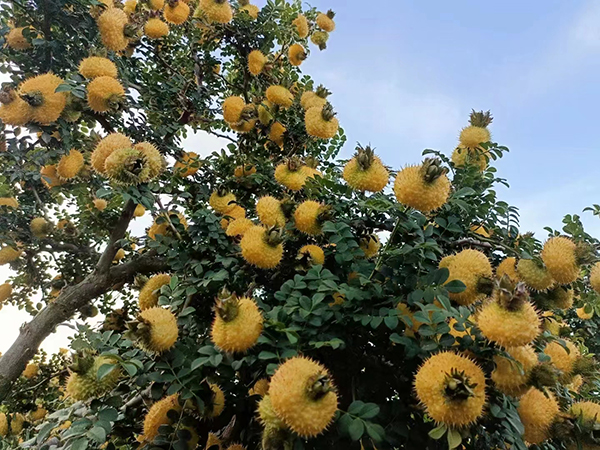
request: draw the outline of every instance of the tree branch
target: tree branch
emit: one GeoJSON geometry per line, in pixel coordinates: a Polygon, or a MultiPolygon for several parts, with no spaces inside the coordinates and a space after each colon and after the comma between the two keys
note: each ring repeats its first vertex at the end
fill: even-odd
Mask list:
{"type": "Polygon", "coordinates": [[[136,274],[146,274],[159,272],[168,269],[166,259],[157,256],[156,251],[149,251],[141,256],[126,263],[111,267],[104,273],[95,270],[78,284],[64,288],[54,303],[49,304],[28,323],[21,327],[19,336],[0,360],[0,401],[4,399],[10,390],[12,384],[20,375],[28,362],[37,352],[39,347],[46,337],[53,332],[58,325],[70,319],[74,313],[97,297],[107,292],[116,284],[129,282],[133,281],[136,274]]]}
{"type": "Polygon", "coordinates": [[[109,241],[105,250],[98,262],[95,271],[101,274],[106,273],[111,266],[118,249],[115,244],[119,240],[123,238],[130,222],[133,217],[136,205],[132,200],[129,200],[123,210],[120,218],[112,232],[109,241]]]}

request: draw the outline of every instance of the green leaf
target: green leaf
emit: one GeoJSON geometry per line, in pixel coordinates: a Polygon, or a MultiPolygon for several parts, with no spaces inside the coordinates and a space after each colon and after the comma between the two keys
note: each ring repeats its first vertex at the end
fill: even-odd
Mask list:
{"type": "Polygon", "coordinates": [[[279,357],[274,353],[266,351],[261,351],[258,356],[259,359],[262,360],[276,359],[279,357]]]}
{"type": "Polygon", "coordinates": [[[98,419],[101,420],[105,421],[112,422],[116,421],[118,417],[118,413],[116,409],[112,408],[106,408],[108,409],[101,410],[98,414],[98,419]]]}
{"type": "Polygon", "coordinates": [[[363,419],[370,419],[375,417],[379,414],[380,410],[380,408],[377,404],[371,403],[366,403],[358,413],[357,415],[363,419]]]}
{"type": "Polygon", "coordinates": [[[87,434],[89,437],[95,441],[100,444],[104,443],[106,440],[106,430],[103,428],[98,426],[94,426],[87,434]]]}
{"type": "Polygon", "coordinates": [[[134,376],[137,374],[138,368],[135,364],[128,362],[124,362],[120,364],[127,372],[129,375],[130,376],[134,376]]]}
{"type": "Polygon", "coordinates": [[[89,440],[86,438],[80,438],[71,445],[71,449],[69,450],[84,450],[88,449],[89,440]]]}
{"type": "Polygon", "coordinates": [[[450,450],[455,448],[459,446],[461,444],[462,440],[461,434],[457,431],[452,429],[449,429],[447,434],[447,438],[448,444],[450,450]]]}
{"type": "Polygon", "coordinates": [[[358,415],[358,414],[366,404],[363,401],[357,400],[356,401],[352,402],[348,408],[348,414],[354,415],[358,415]]]}
{"type": "Polygon", "coordinates": [[[116,365],[114,364],[103,364],[98,370],[97,375],[96,375],[99,382],[103,379],[108,375],[115,369],[116,365]]]}
{"type": "Polygon", "coordinates": [[[366,422],[366,430],[369,436],[376,442],[380,442],[384,440],[385,436],[385,431],[383,427],[381,425],[372,423],[370,422],[366,422]]]}
{"type": "Polygon", "coordinates": [[[466,288],[466,286],[462,281],[458,280],[452,280],[444,286],[448,292],[454,293],[458,293],[463,292],[466,288]]]}
{"type": "Polygon", "coordinates": [[[446,433],[447,429],[446,425],[443,424],[429,431],[428,435],[432,438],[432,439],[437,440],[441,439],[444,435],[446,433]]]}
{"type": "Polygon", "coordinates": [[[348,432],[352,440],[357,441],[361,438],[364,433],[365,429],[365,425],[363,420],[359,418],[357,418],[353,420],[348,429],[348,432]]]}

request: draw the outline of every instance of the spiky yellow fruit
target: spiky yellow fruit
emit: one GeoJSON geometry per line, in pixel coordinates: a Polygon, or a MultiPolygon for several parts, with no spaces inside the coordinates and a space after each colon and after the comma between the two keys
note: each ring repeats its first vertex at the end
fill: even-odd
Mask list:
{"type": "Polygon", "coordinates": [[[504,347],[514,347],[527,345],[533,341],[541,332],[541,320],[535,309],[529,301],[523,301],[515,310],[509,310],[501,306],[498,301],[494,300],[484,305],[477,315],[477,324],[484,336],[488,339],[504,347]]]}
{"type": "Polygon", "coordinates": [[[572,288],[567,288],[563,286],[559,286],[548,293],[548,298],[552,301],[552,305],[554,308],[567,310],[573,306],[574,300],[574,292],[572,288]]]}
{"type": "MultiPolygon", "coordinates": [[[[569,411],[571,415],[582,423],[582,427],[586,430],[596,430],[600,424],[600,404],[590,401],[579,401],[574,403],[573,403],[569,411]]],[[[596,439],[594,439],[595,433],[591,432],[580,437],[581,450],[598,450],[599,447],[596,439]]],[[[580,450],[576,442],[567,446],[568,450],[580,450]]]]}
{"type": "Polygon", "coordinates": [[[232,210],[235,206],[236,197],[233,193],[229,192],[224,193],[224,195],[220,195],[223,194],[217,190],[211,194],[209,200],[209,204],[217,213],[222,214],[226,214],[232,210]]]}
{"type": "Polygon", "coordinates": [[[519,279],[525,283],[529,287],[538,291],[544,291],[550,288],[554,285],[554,280],[546,268],[538,264],[535,260],[527,259],[520,259],[517,265],[517,272],[519,279]]]}
{"type": "Polygon", "coordinates": [[[381,246],[381,244],[378,236],[374,234],[361,238],[360,243],[360,247],[363,251],[367,259],[373,258],[378,252],[381,246]]]}
{"type": "Polygon", "coordinates": [[[224,410],[225,406],[225,395],[222,389],[218,385],[213,383],[209,383],[209,386],[212,392],[212,400],[208,408],[204,410],[204,415],[209,418],[214,418],[220,416],[224,410]]]}
{"type": "Polygon", "coordinates": [[[151,9],[157,11],[162,9],[164,5],[165,1],[163,0],[149,0],[148,4],[150,8],[151,9]]]}
{"type": "Polygon", "coordinates": [[[116,78],[118,74],[117,66],[110,60],[106,58],[94,56],[91,56],[83,59],[80,63],[78,69],[80,74],[86,78],[93,79],[102,76],[106,76],[116,78]]]}
{"type": "Polygon", "coordinates": [[[282,86],[278,85],[273,85],[266,89],[266,96],[269,101],[274,104],[286,108],[290,107],[293,103],[294,97],[292,93],[286,88],[282,86]]]}
{"type": "Polygon", "coordinates": [[[300,66],[305,59],[307,58],[307,54],[305,48],[300,44],[296,43],[296,44],[291,45],[288,51],[288,59],[291,65],[296,66],[300,66]]]}
{"type": "Polygon", "coordinates": [[[0,304],[1,304],[7,300],[12,294],[12,287],[10,283],[7,282],[0,285],[0,304]]]}
{"type": "Polygon", "coordinates": [[[11,208],[18,208],[19,204],[17,199],[13,197],[0,197],[0,206],[5,206],[11,208]]]}
{"type": "Polygon", "coordinates": [[[233,12],[228,0],[223,1],[217,0],[200,0],[200,5],[201,9],[205,16],[210,22],[214,22],[224,24],[228,23],[232,20],[233,16],[233,12]]]}
{"type": "MultiPolygon", "coordinates": [[[[6,43],[9,48],[20,51],[28,49],[32,46],[29,40],[24,36],[23,32],[26,27],[18,27],[16,28],[12,28],[6,36],[6,43]]],[[[33,29],[30,27],[31,31],[33,29]]]]}
{"type": "Polygon", "coordinates": [[[414,384],[416,395],[425,408],[429,416],[438,423],[447,425],[451,427],[462,427],[470,425],[482,416],[485,403],[485,375],[479,366],[466,357],[450,352],[442,352],[428,358],[416,373],[414,384]]]}
{"type": "Polygon", "coordinates": [[[182,155],[181,159],[176,162],[174,166],[174,173],[181,177],[185,177],[193,175],[198,171],[202,164],[198,154],[191,152],[187,152],[182,155]]]}
{"type": "Polygon", "coordinates": [[[271,126],[269,130],[269,139],[280,147],[283,147],[284,141],[284,135],[287,130],[285,126],[278,122],[274,122],[271,126]]]}
{"type": "Polygon", "coordinates": [[[148,38],[153,39],[159,39],[168,35],[169,33],[169,25],[158,18],[151,18],[144,24],[144,33],[148,38]]]}
{"type": "Polygon", "coordinates": [[[466,249],[452,256],[451,260],[443,260],[444,264],[440,263],[440,268],[445,267],[449,269],[449,275],[446,284],[457,279],[466,285],[466,289],[459,293],[450,293],[450,298],[461,305],[469,305],[481,299],[486,297],[486,293],[481,290],[481,281],[492,278],[492,270],[490,262],[486,255],[477,250],[470,249],[466,249]]]}
{"type": "Polygon", "coordinates": [[[322,108],[317,106],[307,109],[305,113],[305,126],[307,133],[311,136],[323,139],[329,139],[335,136],[339,127],[339,122],[330,104],[326,103],[322,108]]]}
{"type": "Polygon", "coordinates": [[[10,424],[11,434],[15,436],[20,434],[23,431],[25,419],[23,415],[19,413],[14,413],[12,414],[11,415],[11,420],[10,424]]]}
{"type": "Polygon", "coordinates": [[[309,174],[305,166],[295,166],[290,163],[280,163],[275,169],[274,175],[276,180],[277,181],[288,189],[296,191],[302,189],[308,178],[309,174]]]}
{"type": "Polygon", "coordinates": [[[137,0],[125,0],[123,9],[127,14],[131,14],[135,12],[137,5],[137,0]]]}
{"type": "Polygon", "coordinates": [[[271,426],[281,428],[287,428],[286,424],[282,420],[277,414],[274,409],[271,401],[271,397],[267,392],[263,397],[258,403],[257,412],[259,420],[264,427],[268,427],[271,426]]]}
{"type": "MultiPolygon", "coordinates": [[[[152,240],[156,240],[158,235],[166,236],[170,236],[172,233],[171,225],[166,219],[165,215],[161,214],[154,219],[152,226],[148,229],[147,234],[152,240]]],[[[173,222],[175,218],[183,225],[186,230],[188,228],[188,224],[186,219],[182,214],[175,211],[171,211],[167,214],[169,215],[169,219],[173,222]]]]}
{"type": "Polygon", "coordinates": [[[267,269],[275,268],[280,262],[283,256],[283,245],[280,239],[271,239],[271,233],[267,229],[262,226],[253,226],[247,230],[241,240],[240,244],[243,258],[248,262],[260,268],[267,269]]]}
{"type": "Polygon", "coordinates": [[[389,173],[381,161],[379,157],[373,155],[371,150],[370,156],[364,153],[363,149],[359,148],[358,154],[349,161],[345,166],[343,172],[343,179],[354,189],[362,191],[379,192],[384,189],[388,183],[389,177],[389,173]]]}
{"type": "Polygon", "coordinates": [[[9,431],[9,426],[8,419],[5,413],[0,412],[0,437],[5,437],[8,435],[9,431]]]}
{"type": "Polygon", "coordinates": [[[237,444],[233,444],[229,446],[228,446],[226,450],[247,450],[245,446],[235,443],[237,444]]]}
{"type": "Polygon", "coordinates": [[[125,91],[121,83],[114,78],[106,76],[102,76],[95,78],[88,84],[87,91],[87,101],[89,108],[96,112],[102,113],[109,111],[117,111],[123,104],[125,97],[125,91]]]}
{"type": "Polygon", "coordinates": [[[141,217],[145,215],[146,210],[144,206],[140,204],[138,204],[135,209],[134,212],[134,217],[141,217]]]}
{"type": "Polygon", "coordinates": [[[516,267],[517,262],[515,257],[507,257],[497,266],[496,271],[496,277],[500,280],[505,274],[513,281],[519,281],[518,273],[516,267]]]}
{"type": "Polygon", "coordinates": [[[255,301],[250,298],[244,297],[236,300],[236,304],[228,309],[228,314],[220,314],[217,310],[211,329],[211,338],[216,347],[226,352],[234,353],[239,352],[245,352],[255,345],[262,331],[263,325],[263,317],[255,301]]]}
{"type": "Polygon", "coordinates": [[[324,50],[326,48],[328,39],[329,39],[329,33],[324,31],[314,31],[310,39],[312,43],[318,46],[320,50],[324,50]]]}
{"type": "Polygon", "coordinates": [[[105,174],[105,161],[115,150],[122,149],[131,148],[133,144],[128,137],[120,133],[112,133],[101,140],[96,146],[91,156],[91,164],[93,169],[100,174],[105,174]]]}
{"type": "Polygon", "coordinates": [[[178,413],[181,412],[182,407],[179,403],[179,398],[178,394],[173,394],[162,399],[154,403],[150,408],[144,419],[143,430],[143,438],[145,442],[152,442],[159,433],[160,426],[173,424],[168,415],[169,410],[173,410],[178,413]]]}
{"type": "Polygon", "coordinates": [[[245,165],[241,165],[236,167],[234,170],[234,175],[236,178],[240,178],[252,175],[256,173],[257,171],[256,167],[254,165],[246,164],[245,165]]]}
{"type": "Polygon", "coordinates": [[[303,39],[307,37],[309,33],[309,27],[308,22],[305,16],[301,14],[300,14],[293,20],[292,24],[296,27],[296,30],[300,38],[304,38],[303,39]]]}
{"type": "Polygon", "coordinates": [[[228,221],[228,225],[226,229],[226,235],[232,237],[239,236],[243,236],[248,230],[254,226],[254,223],[250,219],[244,218],[238,218],[240,219],[235,219],[231,221],[228,221]]]}
{"type": "Polygon", "coordinates": [[[468,165],[473,165],[477,167],[481,173],[486,169],[488,162],[489,157],[487,152],[482,149],[477,148],[473,149],[466,148],[458,146],[454,151],[451,158],[453,163],[457,167],[464,167],[468,165]]]}
{"type": "Polygon", "coordinates": [[[559,406],[554,396],[551,392],[544,393],[538,389],[531,387],[520,399],[518,409],[519,416],[524,427],[524,439],[531,444],[538,444],[548,439],[551,425],[558,414],[560,410],[559,406]]]}
{"type": "Polygon", "coordinates": [[[330,10],[326,13],[319,13],[316,19],[316,23],[319,28],[324,31],[329,32],[334,31],[335,27],[335,22],[333,21],[334,15],[333,11],[330,10]]]}
{"type": "Polygon", "coordinates": [[[240,12],[244,12],[248,14],[253,20],[256,20],[260,11],[259,7],[255,5],[248,3],[246,4],[241,6],[239,9],[240,12]]]}
{"type": "Polygon", "coordinates": [[[311,264],[316,265],[320,265],[324,264],[325,259],[325,255],[323,249],[316,245],[306,245],[301,247],[298,253],[298,259],[307,258],[311,264]]]}
{"type": "Polygon", "coordinates": [[[550,238],[545,244],[541,253],[541,257],[552,278],[561,284],[568,284],[574,282],[578,278],[580,270],[576,255],[576,245],[571,239],[560,236],[550,238]]]}
{"type": "Polygon", "coordinates": [[[428,181],[425,164],[410,166],[403,169],[397,174],[394,185],[394,192],[398,202],[416,209],[424,213],[428,213],[439,208],[445,204],[449,196],[451,184],[445,173],[441,172],[439,176],[432,180],[428,181]]]}
{"type": "Polygon", "coordinates": [[[0,265],[4,265],[14,261],[20,257],[23,251],[18,250],[11,246],[5,246],[0,248],[0,265]]]}
{"type": "Polygon", "coordinates": [[[151,178],[150,167],[147,159],[143,153],[138,149],[134,148],[117,149],[106,158],[104,166],[105,170],[104,175],[111,179],[115,183],[121,185],[137,185],[149,181],[151,178]]]}
{"type": "Polygon", "coordinates": [[[568,389],[573,392],[578,393],[583,385],[584,381],[584,378],[579,374],[578,374],[572,378],[570,383],[567,386],[568,389]]]}
{"type": "Polygon", "coordinates": [[[207,440],[205,447],[207,449],[218,450],[222,450],[222,442],[220,438],[215,434],[211,432],[209,432],[207,440]]]}
{"type": "Polygon", "coordinates": [[[8,125],[17,126],[22,126],[32,120],[31,108],[25,101],[18,96],[17,92],[13,90],[5,93],[3,97],[1,97],[0,106],[0,120],[8,125]]]}
{"type": "Polygon", "coordinates": [[[76,177],[79,172],[80,172],[84,165],[84,158],[82,153],[77,150],[73,149],[69,151],[69,153],[62,156],[57,165],[56,168],[57,175],[62,179],[69,180],[76,177]]]}
{"type": "Polygon", "coordinates": [[[48,222],[45,218],[41,217],[33,218],[30,224],[30,229],[33,235],[38,238],[42,239],[47,237],[52,228],[52,224],[48,222]]]}
{"type": "Polygon", "coordinates": [[[190,7],[182,0],[180,0],[174,3],[167,3],[164,8],[163,13],[164,18],[166,22],[171,24],[178,25],[182,24],[188,19],[190,12],[190,7]]]}
{"type": "Polygon", "coordinates": [[[266,56],[259,50],[252,50],[248,55],[248,68],[251,74],[255,76],[262,72],[268,60],[266,56]]]}
{"type": "Polygon", "coordinates": [[[104,199],[99,199],[97,198],[93,200],[93,204],[96,210],[100,211],[104,211],[107,207],[108,206],[108,202],[104,199]]]}
{"type": "Polygon", "coordinates": [[[113,259],[113,262],[118,262],[122,260],[125,256],[125,252],[123,248],[120,248],[116,253],[113,259]]]}
{"type": "Polygon", "coordinates": [[[294,357],[281,364],[272,377],[269,394],[273,408],[277,415],[289,428],[302,437],[314,437],[325,431],[331,422],[337,410],[338,399],[328,371],[324,366],[310,359],[303,357],[294,357]]]}
{"type": "Polygon", "coordinates": [[[31,421],[36,422],[38,422],[44,419],[48,413],[48,412],[45,408],[41,407],[38,406],[38,408],[30,413],[30,417],[31,421]]]}
{"type": "Polygon", "coordinates": [[[176,316],[170,311],[166,309],[157,306],[141,311],[139,317],[149,328],[148,333],[140,339],[139,344],[141,348],[151,353],[155,353],[159,354],[171,349],[177,340],[179,334],[178,329],[176,316]]]}
{"type": "Polygon", "coordinates": [[[471,125],[462,129],[459,137],[460,145],[465,148],[474,149],[478,148],[482,144],[491,141],[491,134],[487,128],[478,126],[471,125]]]}
{"type": "Polygon", "coordinates": [[[307,110],[314,107],[318,107],[322,108],[326,105],[327,101],[326,97],[319,96],[318,93],[311,91],[307,91],[302,94],[300,102],[303,109],[307,110]]]}
{"type": "Polygon", "coordinates": [[[596,290],[596,293],[600,293],[600,262],[598,262],[593,265],[591,270],[589,279],[590,285],[595,292],[596,290]]]}
{"type": "Polygon", "coordinates": [[[148,169],[147,180],[151,180],[157,177],[164,169],[165,165],[165,161],[162,155],[156,146],[148,142],[141,142],[134,145],[133,148],[141,153],[145,159],[146,164],[148,169]]]}
{"type": "Polygon", "coordinates": [[[281,227],[285,226],[286,221],[285,216],[281,207],[281,202],[272,196],[264,196],[259,199],[256,205],[256,212],[261,223],[266,226],[270,227],[274,226],[281,227]]]}
{"type": "Polygon", "coordinates": [[[47,73],[26,79],[19,87],[19,96],[30,106],[30,116],[33,121],[42,125],[46,125],[56,121],[66,106],[67,96],[65,92],[54,92],[63,82],[61,78],[51,73],[47,73]]]}
{"type": "Polygon", "coordinates": [[[63,182],[58,175],[56,164],[51,164],[53,165],[49,165],[43,166],[40,170],[40,178],[43,184],[49,189],[60,186],[64,183],[63,182]]]}
{"type": "Polygon", "coordinates": [[[171,279],[171,275],[163,273],[155,275],[149,278],[140,291],[138,301],[140,309],[143,310],[157,306],[161,287],[170,283],[171,279]]]}
{"type": "Polygon", "coordinates": [[[324,207],[321,203],[311,200],[307,200],[299,205],[294,213],[295,225],[298,230],[310,235],[320,235],[322,232],[322,221],[320,217],[324,207]]]}
{"type": "Polygon", "coordinates": [[[568,375],[572,372],[574,364],[580,355],[580,352],[576,345],[571,341],[567,339],[563,339],[567,347],[568,351],[559,343],[555,341],[550,342],[544,349],[544,353],[549,356],[553,365],[558,369],[562,371],[564,375],[568,375]]]}
{"type": "Polygon", "coordinates": [[[586,312],[586,308],[585,307],[581,307],[576,309],[576,313],[579,318],[583,320],[587,320],[591,319],[594,315],[594,310],[592,309],[591,308],[590,312],[586,312]]]}
{"type": "Polygon", "coordinates": [[[83,401],[101,396],[113,390],[116,386],[122,373],[119,367],[115,366],[106,376],[99,380],[97,376],[99,368],[107,364],[116,364],[116,360],[108,356],[98,356],[94,358],[92,366],[86,371],[82,373],[72,372],[68,380],[65,391],[67,395],[75,400],[79,400],[83,401]]]}
{"type": "Polygon", "coordinates": [[[108,8],[98,17],[97,22],[98,28],[100,32],[102,42],[107,49],[114,51],[122,51],[126,49],[129,44],[129,41],[125,35],[125,27],[128,23],[128,16],[124,11],[118,8],[108,8]]]}
{"type": "Polygon", "coordinates": [[[222,107],[224,120],[230,124],[239,122],[241,118],[242,111],[246,105],[244,99],[238,96],[230,96],[224,100],[222,107]]]}
{"type": "Polygon", "coordinates": [[[258,380],[257,381],[249,391],[248,394],[249,396],[256,395],[263,397],[268,394],[268,392],[270,384],[269,380],[266,378],[262,378],[258,380]]]}
{"type": "Polygon", "coordinates": [[[39,367],[36,363],[31,363],[26,365],[26,367],[22,373],[22,376],[28,379],[31,379],[35,377],[39,372],[39,367]]]}
{"type": "Polygon", "coordinates": [[[491,374],[491,378],[494,382],[499,390],[507,394],[516,396],[521,394],[527,382],[532,369],[538,364],[538,358],[532,346],[526,345],[526,346],[505,348],[505,350],[515,361],[499,355],[494,356],[495,367],[491,374]]]}

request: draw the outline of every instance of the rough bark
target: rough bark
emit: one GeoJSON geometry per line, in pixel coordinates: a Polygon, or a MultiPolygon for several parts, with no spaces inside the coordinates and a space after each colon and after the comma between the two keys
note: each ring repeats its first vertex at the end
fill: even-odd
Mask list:
{"type": "Polygon", "coordinates": [[[95,298],[109,291],[115,285],[132,281],[136,274],[146,274],[165,270],[167,266],[165,259],[157,256],[153,250],[129,262],[112,267],[112,262],[117,251],[116,242],[123,237],[132,218],[135,205],[130,201],[125,207],[121,216],[111,235],[107,247],[99,260],[95,270],[91,273],[81,282],[72,286],[65,287],[55,301],[47,306],[30,321],[22,326],[18,337],[6,353],[0,359],[0,401],[6,397],[10,390],[12,384],[20,375],[28,362],[37,352],[39,347],[46,337],[54,331],[57,325],[71,318],[80,308],[89,303],[95,298]]]}

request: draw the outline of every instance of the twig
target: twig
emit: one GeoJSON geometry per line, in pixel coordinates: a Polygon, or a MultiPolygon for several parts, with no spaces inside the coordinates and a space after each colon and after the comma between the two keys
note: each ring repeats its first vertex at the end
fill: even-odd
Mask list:
{"type": "Polygon", "coordinates": [[[167,221],[170,227],[175,234],[178,240],[181,240],[182,238],[180,234],[177,230],[174,225],[170,219],[169,213],[165,208],[162,203],[159,196],[156,197],[157,201],[157,202],[167,221]]]}

